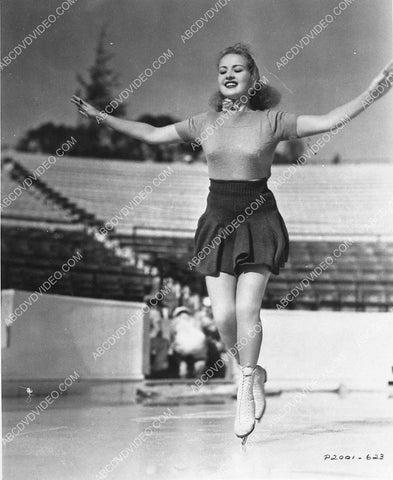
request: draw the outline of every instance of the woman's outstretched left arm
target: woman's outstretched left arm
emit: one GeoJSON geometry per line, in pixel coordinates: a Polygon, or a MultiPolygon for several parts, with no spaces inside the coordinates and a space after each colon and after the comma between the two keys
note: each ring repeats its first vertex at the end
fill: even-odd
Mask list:
{"type": "Polygon", "coordinates": [[[393,85],[393,60],[377,75],[366,90],[356,98],[347,103],[332,110],[328,113],[324,115],[300,115],[297,119],[297,133],[299,138],[326,132],[336,127],[341,122],[347,122],[353,119],[371,105],[375,101],[379,99],[387,93],[393,85]]]}

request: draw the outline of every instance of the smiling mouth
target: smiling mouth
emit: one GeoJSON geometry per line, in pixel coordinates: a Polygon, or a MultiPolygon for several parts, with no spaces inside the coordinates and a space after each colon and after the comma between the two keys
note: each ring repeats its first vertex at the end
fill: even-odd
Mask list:
{"type": "Polygon", "coordinates": [[[226,83],[224,84],[226,88],[234,88],[238,85],[237,82],[233,81],[226,81],[228,82],[224,82],[226,83]]]}

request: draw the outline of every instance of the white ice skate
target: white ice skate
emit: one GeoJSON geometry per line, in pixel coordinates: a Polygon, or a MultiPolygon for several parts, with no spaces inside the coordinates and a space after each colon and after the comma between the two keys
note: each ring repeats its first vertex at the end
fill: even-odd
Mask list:
{"type": "Polygon", "coordinates": [[[248,435],[254,430],[255,424],[255,406],[253,392],[253,382],[255,369],[251,367],[240,367],[241,375],[239,381],[239,386],[237,396],[237,408],[234,428],[236,436],[242,439],[242,445],[245,445],[248,435]]]}
{"type": "Polygon", "coordinates": [[[253,394],[255,403],[255,418],[259,423],[262,418],[265,411],[266,406],[266,402],[264,386],[267,380],[267,374],[265,369],[261,366],[257,365],[254,370],[253,394]]]}

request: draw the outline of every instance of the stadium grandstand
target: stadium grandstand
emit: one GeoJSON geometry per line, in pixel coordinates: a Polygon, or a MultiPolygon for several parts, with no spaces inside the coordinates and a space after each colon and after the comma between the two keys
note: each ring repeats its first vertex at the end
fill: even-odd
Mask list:
{"type": "MultiPolygon", "coordinates": [[[[197,293],[206,294],[202,279],[188,268],[193,254],[192,246],[197,220],[204,209],[208,187],[207,171],[205,164],[135,162],[67,157],[60,158],[41,175],[37,171],[48,156],[10,151],[2,157],[2,200],[22,186],[24,192],[7,205],[2,203],[3,267],[2,288],[34,291],[60,264],[79,251],[83,259],[47,293],[120,300],[142,300],[151,290],[151,268],[157,268],[161,277],[170,276],[190,286],[197,293]],[[26,178],[32,179],[28,188],[24,182],[26,178]]],[[[292,290],[292,297],[286,308],[295,309],[368,310],[389,311],[393,306],[393,165],[388,163],[323,165],[311,163],[305,166],[274,166],[269,183],[287,225],[291,241],[289,262],[278,276],[272,276],[263,304],[264,308],[276,308],[292,290]],[[329,257],[333,262],[325,269],[317,268],[329,257]],[[345,245],[337,255],[333,254],[341,245],[345,245]]]]}

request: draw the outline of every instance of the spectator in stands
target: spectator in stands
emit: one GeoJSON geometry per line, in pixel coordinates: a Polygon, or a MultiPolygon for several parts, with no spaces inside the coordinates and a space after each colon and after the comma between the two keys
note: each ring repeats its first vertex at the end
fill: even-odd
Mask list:
{"type": "Polygon", "coordinates": [[[162,307],[159,301],[156,305],[152,300],[154,300],[154,296],[150,295],[145,295],[144,300],[146,304],[149,308],[148,314],[150,323],[150,337],[152,338],[157,335],[158,331],[162,331],[162,336],[168,340],[169,340],[170,336],[170,323],[169,319],[162,314],[162,307]]]}
{"type": "MultiPolygon", "coordinates": [[[[162,317],[160,311],[158,307],[150,307],[148,314],[149,315],[150,327],[150,337],[153,338],[156,336],[159,331],[162,331],[162,317]]],[[[148,301],[146,303],[149,305],[148,301]]]]}
{"type": "Polygon", "coordinates": [[[201,310],[202,306],[202,302],[201,297],[198,293],[194,292],[191,295],[190,299],[194,306],[194,311],[198,311],[201,310]]]}
{"type": "Polygon", "coordinates": [[[151,291],[150,293],[153,298],[159,291],[161,286],[161,278],[158,271],[157,267],[152,267],[150,271],[151,279],[151,291]]]}
{"type": "Polygon", "coordinates": [[[223,353],[225,352],[225,346],[221,340],[219,334],[218,330],[214,323],[204,326],[203,331],[206,337],[207,347],[207,351],[205,369],[206,370],[210,369],[210,376],[207,378],[225,378],[226,371],[226,367],[223,362],[219,362],[223,353]]]}
{"type": "Polygon", "coordinates": [[[174,310],[172,325],[172,347],[179,364],[182,377],[192,378],[199,375],[204,368],[207,356],[207,341],[198,321],[192,316],[190,311],[185,307],[179,307],[174,310]],[[186,365],[186,374],[184,371],[182,363],[186,365]]]}
{"type": "Polygon", "coordinates": [[[181,292],[180,305],[185,307],[188,308],[191,313],[194,313],[196,309],[195,308],[195,300],[192,296],[191,291],[189,285],[183,285],[181,288],[181,292]]]}
{"type": "Polygon", "coordinates": [[[175,308],[179,306],[180,288],[180,284],[174,282],[174,279],[170,277],[164,279],[162,288],[165,292],[165,296],[162,302],[163,312],[164,317],[167,318],[171,317],[175,308]]]}
{"type": "Polygon", "coordinates": [[[180,282],[178,281],[174,281],[173,284],[173,289],[174,289],[177,301],[177,305],[180,306],[181,297],[182,293],[182,286],[180,282]]]}
{"type": "Polygon", "coordinates": [[[168,359],[169,347],[169,340],[163,337],[163,332],[159,329],[155,336],[151,339],[150,344],[150,359],[151,371],[150,378],[160,379],[168,377],[168,371],[169,363],[168,359]]]}
{"type": "Polygon", "coordinates": [[[194,238],[195,253],[190,265],[206,278],[206,284],[212,303],[214,318],[219,328],[221,337],[229,349],[245,338],[246,344],[235,354],[241,370],[235,421],[235,433],[244,442],[254,429],[256,421],[262,418],[266,405],[264,387],[267,377],[266,372],[258,363],[262,339],[260,309],[270,274],[278,274],[288,259],[289,243],[288,233],[274,196],[268,186],[274,150],[280,141],[306,137],[327,132],[336,132],[386,94],[393,86],[393,61],[374,79],[366,90],[351,101],[322,115],[297,115],[274,109],[280,101],[280,94],[261,79],[255,61],[246,45],[236,44],[220,52],[217,64],[218,90],[211,100],[212,109],[171,125],[159,128],[144,123],[117,118],[99,111],[75,95],[73,99],[80,113],[135,138],[154,144],[184,141],[203,148],[207,161],[210,184],[206,210],[200,217],[194,238]]]}
{"type": "Polygon", "coordinates": [[[207,339],[207,351],[206,370],[211,368],[210,372],[214,372],[214,375],[210,378],[225,378],[226,368],[218,368],[217,365],[221,365],[221,362],[218,362],[225,351],[225,346],[220,337],[217,327],[214,322],[212,314],[211,303],[209,297],[204,297],[202,301],[202,309],[195,314],[196,319],[200,322],[201,327],[207,339]]]}
{"type": "Polygon", "coordinates": [[[196,319],[200,322],[201,326],[203,329],[214,325],[214,322],[212,313],[211,302],[209,298],[210,297],[204,297],[202,301],[202,309],[196,312],[195,315],[196,319]]]}

